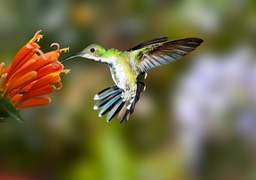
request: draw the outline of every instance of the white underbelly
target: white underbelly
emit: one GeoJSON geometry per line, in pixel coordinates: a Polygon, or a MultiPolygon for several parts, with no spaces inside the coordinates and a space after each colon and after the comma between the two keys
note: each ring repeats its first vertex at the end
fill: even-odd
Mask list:
{"type": "Polygon", "coordinates": [[[118,87],[124,90],[127,90],[128,87],[129,89],[128,84],[129,84],[128,81],[128,77],[126,73],[125,74],[124,70],[122,66],[117,66],[114,68],[110,68],[112,77],[113,80],[118,87]]]}

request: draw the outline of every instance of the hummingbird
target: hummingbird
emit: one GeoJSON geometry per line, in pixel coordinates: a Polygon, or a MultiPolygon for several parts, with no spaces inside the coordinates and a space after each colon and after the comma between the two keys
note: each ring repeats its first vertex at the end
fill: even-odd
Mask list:
{"type": "Polygon", "coordinates": [[[94,106],[94,110],[100,109],[98,116],[101,117],[107,113],[106,121],[108,122],[118,114],[118,122],[128,121],[129,117],[134,111],[136,103],[139,101],[141,92],[145,91],[146,85],[145,87],[144,80],[146,79],[148,70],[174,61],[188,54],[197,48],[203,41],[202,39],[193,37],[191,38],[186,38],[169,41],[167,35],[149,40],[139,44],[136,46],[125,51],[123,51],[113,48],[106,48],[98,44],[91,44],[80,52],[69,57],[61,61],[63,63],[77,57],[85,58],[106,64],[108,65],[115,85],[104,89],[94,96],[94,100],[98,100],[94,106]]]}

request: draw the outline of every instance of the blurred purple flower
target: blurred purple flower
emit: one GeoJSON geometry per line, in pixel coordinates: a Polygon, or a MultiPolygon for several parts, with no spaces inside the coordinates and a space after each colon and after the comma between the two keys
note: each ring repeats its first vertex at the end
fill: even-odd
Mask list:
{"type": "Polygon", "coordinates": [[[181,140],[184,146],[185,153],[189,162],[195,164],[200,158],[200,148],[205,139],[210,136],[219,137],[223,136],[229,132],[233,133],[237,133],[241,136],[247,138],[252,136],[256,137],[256,63],[253,58],[253,51],[246,46],[243,46],[226,55],[218,56],[210,53],[201,56],[193,66],[182,78],[176,94],[174,104],[176,117],[178,126],[180,129],[180,133],[181,140]]]}

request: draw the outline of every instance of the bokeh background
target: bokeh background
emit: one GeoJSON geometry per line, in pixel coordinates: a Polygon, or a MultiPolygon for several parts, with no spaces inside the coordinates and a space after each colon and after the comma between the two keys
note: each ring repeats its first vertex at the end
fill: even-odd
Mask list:
{"type": "Polygon", "coordinates": [[[125,50],[145,40],[164,35],[168,35],[170,39],[182,38],[192,36],[204,39],[204,43],[190,55],[169,65],[150,70],[146,81],[147,89],[141,96],[141,101],[137,104],[135,112],[128,121],[120,124],[114,119],[108,124],[103,117],[99,118],[93,108],[94,102],[93,97],[98,91],[113,84],[107,65],[83,59],[78,59],[66,63],[65,67],[72,70],[70,74],[62,76],[63,89],[55,92],[51,95],[52,101],[51,105],[21,110],[25,122],[21,124],[10,119],[0,123],[0,179],[22,180],[43,179],[79,180],[89,179],[118,180],[145,179],[149,180],[224,179],[256,179],[256,61],[256,1],[250,0],[133,0],[115,1],[41,0],[1,0],[0,5],[0,59],[9,65],[18,49],[29,40],[37,30],[42,29],[44,37],[40,42],[43,51],[51,51],[50,44],[54,42],[60,43],[62,47],[70,47],[70,53],[61,54],[60,60],[81,50],[92,43],[99,43],[107,47],[113,47],[125,50]]]}

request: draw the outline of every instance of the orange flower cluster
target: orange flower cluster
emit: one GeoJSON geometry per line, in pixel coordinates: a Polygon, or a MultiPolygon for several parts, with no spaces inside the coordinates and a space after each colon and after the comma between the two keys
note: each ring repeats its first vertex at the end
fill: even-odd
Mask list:
{"type": "Polygon", "coordinates": [[[14,58],[13,62],[6,68],[4,63],[0,63],[0,94],[2,98],[6,98],[10,100],[15,106],[17,110],[24,108],[35,106],[39,106],[49,104],[51,100],[49,97],[45,97],[44,95],[52,93],[53,91],[61,89],[62,85],[60,75],[63,72],[68,72],[68,70],[64,70],[64,66],[58,61],[59,53],[68,51],[68,48],[60,49],[59,44],[55,43],[51,45],[57,45],[57,50],[45,53],[40,50],[40,46],[36,43],[42,38],[41,31],[38,31],[31,40],[22,47],[17,53],[14,58]]]}

